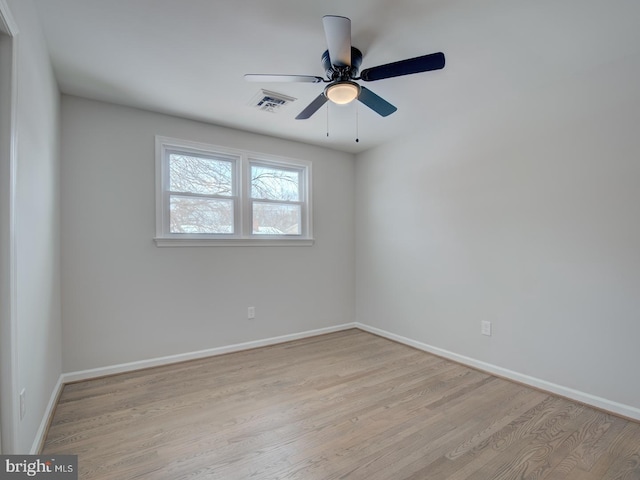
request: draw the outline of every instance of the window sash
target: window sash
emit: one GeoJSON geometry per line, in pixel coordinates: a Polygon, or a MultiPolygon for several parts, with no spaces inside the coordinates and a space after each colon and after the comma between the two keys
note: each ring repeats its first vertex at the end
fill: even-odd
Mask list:
{"type": "MultiPolygon", "coordinates": [[[[301,202],[304,197],[304,184],[303,179],[304,173],[304,169],[299,168],[283,167],[278,165],[268,164],[262,162],[250,161],[250,187],[249,194],[252,200],[271,200],[281,202],[287,202],[294,201],[301,202]],[[254,186],[255,178],[253,172],[254,167],[277,172],[282,172],[286,174],[293,174],[297,177],[296,182],[297,197],[295,201],[290,199],[266,196],[258,196],[254,195],[254,186]]],[[[274,179],[273,183],[277,183],[274,179]]]]}
{"type": "Polygon", "coordinates": [[[236,230],[235,219],[236,199],[230,197],[197,195],[171,194],[169,198],[169,233],[183,235],[195,234],[218,235],[227,235],[234,234],[236,230]],[[184,205],[182,209],[183,222],[178,223],[178,213],[174,216],[174,205],[178,208],[180,204],[184,205]],[[202,204],[200,208],[190,208],[190,204],[193,205],[198,203],[202,204]],[[211,227],[218,227],[214,232],[211,227]],[[191,218],[194,222],[188,223],[191,218]],[[207,218],[211,223],[207,224],[207,218]],[[176,229],[173,228],[176,222],[176,229]]]}
{"type": "Polygon", "coordinates": [[[304,202],[284,202],[255,199],[251,203],[252,234],[261,236],[262,237],[266,236],[281,235],[290,237],[303,235],[304,202]],[[260,212],[261,216],[268,216],[269,206],[276,207],[287,207],[291,213],[296,214],[297,209],[296,222],[287,228],[286,224],[282,225],[282,218],[279,219],[279,226],[267,225],[257,221],[260,215],[257,213],[258,207],[266,207],[264,211],[260,212]],[[297,231],[292,233],[291,229],[297,225],[297,231]]]}
{"type": "MultiPolygon", "coordinates": [[[[206,153],[189,151],[185,149],[180,150],[174,149],[167,149],[165,154],[167,157],[165,161],[168,174],[169,183],[168,188],[174,192],[233,197],[237,195],[237,170],[236,166],[238,157],[216,153],[206,153]],[[172,189],[173,185],[173,178],[172,157],[181,157],[192,158],[202,165],[193,167],[202,169],[208,162],[220,164],[223,169],[228,169],[228,172],[220,173],[215,171],[211,172],[207,171],[201,172],[191,173],[192,180],[206,181],[207,179],[214,180],[217,172],[223,178],[221,184],[230,191],[227,193],[222,193],[225,189],[217,190],[213,187],[208,188],[212,191],[206,191],[207,187],[194,185],[192,189],[172,189]],[[229,179],[225,178],[228,174],[229,179]]],[[[188,178],[183,180],[185,188],[190,183],[188,178]]],[[[185,172],[182,176],[189,177],[189,172],[185,172]]],[[[176,181],[180,180],[180,175],[176,175],[176,181]]]]}

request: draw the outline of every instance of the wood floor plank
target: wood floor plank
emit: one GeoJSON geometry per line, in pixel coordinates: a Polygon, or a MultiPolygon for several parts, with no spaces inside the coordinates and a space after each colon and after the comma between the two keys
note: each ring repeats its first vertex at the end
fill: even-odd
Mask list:
{"type": "MultiPolygon", "coordinates": [[[[549,480],[569,478],[575,469],[591,470],[598,456],[596,450],[598,443],[612,428],[616,422],[617,418],[598,411],[589,410],[584,414],[589,417],[580,422],[566,445],[570,450],[568,454],[553,466],[550,465],[550,471],[543,477],[549,480]]],[[[558,457],[560,452],[554,453],[554,457],[558,457]]]]}
{"type": "Polygon", "coordinates": [[[232,480],[361,480],[509,480],[513,479],[582,480],[640,480],[640,425],[552,395],[509,382],[365,332],[353,329],[268,347],[133,372],[66,385],[60,397],[42,452],[78,454],[81,480],[188,480],[209,479],[232,480]]]}
{"type": "Polygon", "coordinates": [[[640,424],[628,423],[616,438],[610,447],[608,452],[612,461],[610,466],[603,477],[603,480],[640,480],[640,424]]]}

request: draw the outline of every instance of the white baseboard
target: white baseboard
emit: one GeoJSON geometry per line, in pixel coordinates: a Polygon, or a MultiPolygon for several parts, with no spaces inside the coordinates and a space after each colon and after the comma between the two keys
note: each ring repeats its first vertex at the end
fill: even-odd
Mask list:
{"type": "Polygon", "coordinates": [[[63,374],[63,383],[68,383],[137,370],[214,356],[256,348],[287,342],[294,340],[355,328],[356,323],[349,323],[340,325],[291,334],[259,340],[191,352],[126,363],[63,374]]]}
{"type": "Polygon", "coordinates": [[[31,449],[29,453],[33,455],[40,453],[43,445],[50,421],[52,419],[58,399],[64,385],[63,379],[63,375],[60,375],[55,386],[54,387],[37,431],[31,449]]]}
{"type": "Polygon", "coordinates": [[[640,421],[640,408],[627,405],[546,381],[461,355],[373,327],[359,323],[355,323],[357,328],[398,342],[451,360],[464,365],[501,377],[551,393],[627,418],[640,421]]]}

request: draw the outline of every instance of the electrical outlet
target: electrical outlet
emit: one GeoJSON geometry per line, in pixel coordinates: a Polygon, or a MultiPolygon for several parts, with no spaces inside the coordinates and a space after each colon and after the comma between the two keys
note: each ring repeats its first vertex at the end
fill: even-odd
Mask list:
{"type": "Polygon", "coordinates": [[[255,307],[248,307],[248,319],[255,319],[255,307]]]}
{"type": "Polygon", "coordinates": [[[24,387],[20,392],[19,396],[20,412],[20,419],[21,421],[24,417],[26,413],[26,390],[24,387]]]}
{"type": "Polygon", "coordinates": [[[482,321],[481,324],[481,332],[483,335],[490,336],[492,335],[492,329],[491,322],[489,321],[482,321]]]}

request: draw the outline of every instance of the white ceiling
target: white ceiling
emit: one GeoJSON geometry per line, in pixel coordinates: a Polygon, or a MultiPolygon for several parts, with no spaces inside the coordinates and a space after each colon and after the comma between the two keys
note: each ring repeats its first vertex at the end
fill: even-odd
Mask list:
{"type": "Polygon", "coordinates": [[[640,55],[640,2],[636,0],[333,0],[312,1],[292,0],[36,0],[56,75],[62,92],[352,152],[359,152],[419,130],[426,135],[441,123],[549,85],[581,77],[626,57],[640,55]],[[365,54],[361,69],[439,51],[445,52],[447,64],[444,70],[366,83],[367,87],[399,108],[397,112],[383,119],[360,103],[357,110],[360,143],[356,143],[356,109],[355,105],[322,107],[310,120],[295,120],[295,116],[322,91],[324,84],[259,84],[243,81],[244,73],[300,74],[325,76],[319,59],[326,47],[321,18],[328,14],[347,16],[352,20],[352,44],[365,54]],[[274,115],[248,106],[261,87],[292,96],[298,99],[274,115]]]}

